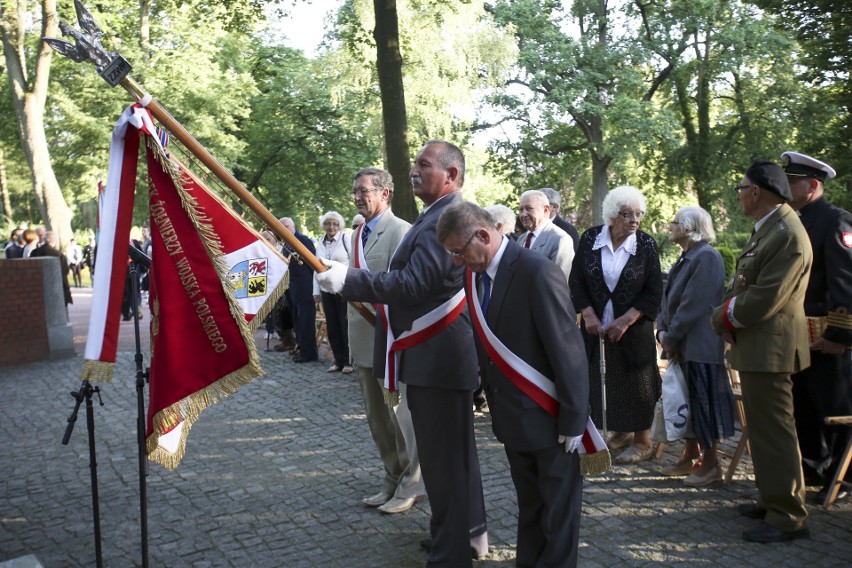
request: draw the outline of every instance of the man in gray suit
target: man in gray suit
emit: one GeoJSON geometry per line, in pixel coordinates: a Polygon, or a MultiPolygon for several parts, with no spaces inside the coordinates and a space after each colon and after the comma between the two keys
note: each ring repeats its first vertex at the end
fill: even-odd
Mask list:
{"type": "Polygon", "coordinates": [[[477,275],[482,291],[475,290],[473,278],[469,277],[468,303],[476,332],[479,363],[496,437],[504,444],[518,498],[517,566],[571,567],[577,564],[582,491],[578,450],[588,417],[589,397],[588,365],[583,341],[575,320],[567,282],[557,267],[542,256],[523,249],[495,229],[490,214],[471,203],[461,202],[446,208],[437,225],[437,235],[457,264],[464,264],[477,275]],[[488,328],[496,339],[483,331],[488,328]]]}
{"type": "Polygon", "coordinates": [[[423,201],[425,209],[403,239],[384,273],[355,270],[332,262],[328,271],[316,275],[320,287],[329,292],[340,293],[347,299],[386,304],[387,328],[377,324],[375,370],[387,368],[385,379],[391,386],[397,377],[407,385],[408,405],[412,415],[422,473],[431,507],[431,542],[423,541],[422,545],[430,550],[427,566],[472,566],[471,558],[487,554],[487,533],[480,473],[473,428],[472,395],[478,384],[476,355],[469,315],[464,308],[463,267],[456,265],[436,238],[435,227],[443,208],[462,199],[459,193],[464,181],[465,162],[461,150],[449,142],[433,140],[426,143],[417,156],[410,174],[415,195],[423,201]]]}
{"type": "Polygon", "coordinates": [[[570,274],[574,253],[574,247],[571,236],[552,223],[550,218],[548,197],[540,190],[530,190],[523,193],[520,200],[519,211],[520,221],[527,230],[519,237],[518,243],[525,248],[539,252],[556,264],[563,271],[567,283],[570,274]]]}
{"type": "MultiPolygon", "coordinates": [[[[373,371],[374,327],[350,305],[348,311],[350,354],[357,369],[370,431],[384,465],[385,474],[381,490],[377,494],[361,499],[364,504],[389,514],[407,511],[419,497],[425,495],[411,414],[407,407],[406,386],[399,384],[399,397],[392,401],[373,371]]],[[[387,171],[376,168],[364,168],[355,174],[352,193],[356,208],[366,221],[353,232],[349,267],[382,273],[388,266],[391,256],[410,227],[409,223],[395,216],[389,206],[393,192],[393,179],[387,171]]]]}

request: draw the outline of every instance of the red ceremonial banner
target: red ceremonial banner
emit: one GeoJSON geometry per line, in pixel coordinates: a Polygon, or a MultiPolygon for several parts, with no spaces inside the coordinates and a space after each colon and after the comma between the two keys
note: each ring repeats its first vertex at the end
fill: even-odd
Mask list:
{"type": "Polygon", "coordinates": [[[154,255],[150,277],[150,291],[152,354],[147,433],[147,450],[150,458],[170,469],[176,468],[184,454],[188,432],[202,410],[234,392],[262,373],[250,330],[261,322],[284,289],[285,261],[223,203],[185,171],[148,146],[148,161],[151,184],[149,201],[154,255]],[[260,309],[246,310],[249,305],[261,305],[260,309]],[[251,298],[261,304],[247,303],[251,298]],[[254,294],[250,299],[247,285],[254,294]]]}
{"type": "Polygon", "coordinates": [[[149,200],[153,259],[149,273],[152,347],[146,445],[149,458],[173,470],[183,458],[188,432],[202,410],[233,393],[262,373],[252,335],[287,288],[287,264],[282,255],[176,160],[165,152],[149,112],[138,104],[127,109],[120,118],[113,133],[107,185],[99,212],[98,266],[83,373],[85,380],[111,380],[118,334],[118,322],[126,270],[139,138],[146,134],[150,185],[149,200]]]}

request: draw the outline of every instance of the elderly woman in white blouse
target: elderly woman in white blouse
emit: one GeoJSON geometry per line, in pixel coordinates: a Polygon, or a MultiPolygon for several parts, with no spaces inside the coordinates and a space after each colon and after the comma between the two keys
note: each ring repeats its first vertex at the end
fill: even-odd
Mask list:
{"type": "MultiPolygon", "coordinates": [[[[350,363],[348,339],[347,309],[345,300],[338,294],[332,294],[321,292],[315,277],[314,282],[314,298],[317,303],[321,301],[326,320],[328,338],[334,357],[334,362],[326,371],[330,373],[341,371],[346,374],[353,372],[353,368],[350,363]]],[[[323,237],[317,240],[316,247],[317,257],[333,260],[348,266],[350,256],[351,246],[350,239],[343,230],[344,219],[337,211],[329,211],[321,217],[320,222],[325,233],[323,237]]]]}
{"type": "Polygon", "coordinates": [[[616,463],[637,463],[651,458],[653,452],[650,434],[654,406],[660,395],[661,388],[654,333],[654,321],[660,306],[662,291],[662,280],[657,243],[654,238],[638,229],[646,211],[645,198],[637,188],[622,185],[609,192],[603,202],[604,225],[591,228],[582,235],[573,264],[569,282],[573,303],[582,316],[582,328],[589,356],[590,400],[592,418],[597,425],[601,426],[603,407],[600,373],[600,337],[604,339],[606,370],[606,425],[613,433],[608,442],[611,449],[627,448],[615,459],[616,463]]]}

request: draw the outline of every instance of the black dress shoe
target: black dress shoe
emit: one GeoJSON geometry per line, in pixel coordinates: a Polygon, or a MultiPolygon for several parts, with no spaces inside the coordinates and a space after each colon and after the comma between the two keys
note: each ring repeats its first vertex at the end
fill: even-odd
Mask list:
{"type": "MultiPolygon", "coordinates": [[[[431,551],[432,547],[432,538],[428,538],[420,541],[420,547],[427,551],[431,551]]],[[[475,549],[471,546],[471,555],[472,559],[477,560],[481,558],[475,549]]]]}
{"type": "Polygon", "coordinates": [[[754,519],[762,519],[766,516],[767,510],[763,507],[754,503],[744,503],[737,506],[737,511],[743,516],[754,519]]]}
{"type": "Polygon", "coordinates": [[[800,538],[806,538],[810,536],[810,532],[807,527],[793,531],[783,531],[766,523],[761,523],[760,525],[744,530],[741,537],[746,541],[753,542],[768,543],[785,541],[800,538]]]}
{"type": "Polygon", "coordinates": [[[292,359],[295,363],[299,363],[317,361],[317,357],[311,358],[307,358],[300,356],[302,355],[298,355],[292,359]]]}

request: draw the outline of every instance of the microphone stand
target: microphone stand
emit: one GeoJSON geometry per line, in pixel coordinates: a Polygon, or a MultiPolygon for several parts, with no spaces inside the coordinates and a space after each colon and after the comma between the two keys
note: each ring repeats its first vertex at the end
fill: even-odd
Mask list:
{"type": "Polygon", "coordinates": [[[139,314],[139,265],[150,269],[151,259],[131,243],[129,250],[129,255],[132,261],[129,266],[128,278],[130,279],[135,341],[136,388],[137,396],[137,435],[139,475],[140,511],[141,539],[142,567],[148,568],[149,564],[148,547],[147,491],[146,479],[148,474],[148,466],[145,435],[147,426],[144,397],[144,389],[149,376],[149,369],[143,368],[143,356],[141,346],[139,314]]]}
{"type": "Polygon", "coordinates": [[[83,380],[79,391],[69,393],[76,401],[73,411],[67,420],[68,424],[61,445],[68,445],[77,417],[79,409],[83,401],[86,400],[86,411],[90,466],[92,501],[94,529],[96,561],[97,568],[103,568],[100,522],[98,484],[95,438],[95,432],[94,415],[92,399],[93,394],[97,393],[100,406],[104,406],[100,393],[100,387],[92,387],[91,383],[83,380]]]}

